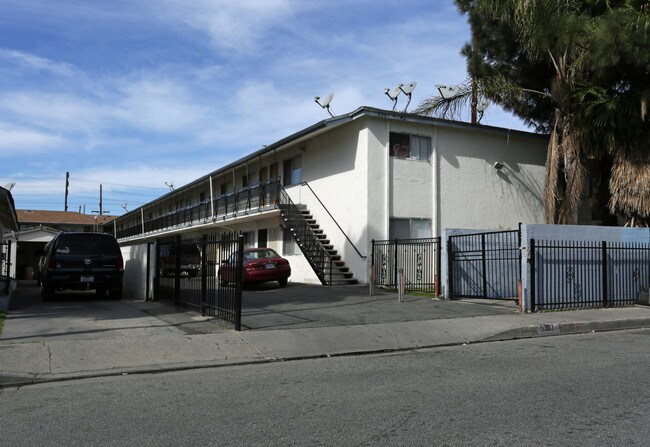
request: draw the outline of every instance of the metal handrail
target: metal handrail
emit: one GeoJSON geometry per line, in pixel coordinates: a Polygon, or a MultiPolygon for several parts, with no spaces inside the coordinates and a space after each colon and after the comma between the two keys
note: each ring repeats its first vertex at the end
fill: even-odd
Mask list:
{"type": "Polygon", "coordinates": [[[325,250],[318,238],[313,231],[287,193],[281,185],[278,184],[280,203],[285,209],[280,206],[280,210],[287,219],[300,241],[299,246],[308,261],[312,266],[323,284],[332,284],[332,278],[334,262],[329,252],[325,250]],[[329,269],[329,278],[326,277],[329,269]]]}
{"type": "Polygon", "coordinates": [[[330,217],[357,253],[362,259],[367,259],[367,256],[362,255],[354,244],[338,223],[336,220],[311,187],[305,180],[299,184],[302,185],[307,186],[314,196],[318,201],[330,217]]]}

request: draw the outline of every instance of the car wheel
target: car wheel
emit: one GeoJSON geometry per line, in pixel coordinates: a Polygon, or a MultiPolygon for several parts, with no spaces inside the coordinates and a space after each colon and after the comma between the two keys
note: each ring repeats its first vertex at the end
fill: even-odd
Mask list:
{"type": "Polygon", "coordinates": [[[111,289],[109,292],[110,297],[113,299],[118,300],[122,299],[123,293],[122,287],[118,287],[120,288],[111,289]]]}
{"type": "Polygon", "coordinates": [[[283,278],[279,280],[278,281],[278,282],[281,287],[285,287],[286,286],[288,282],[288,278],[283,278]]]}
{"type": "Polygon", "coordinates": [[[41,286],[41,297],[43,301],[50,301],[54,299],[55,295],[55,290],[53,286],[42,283],[41,286]]]}

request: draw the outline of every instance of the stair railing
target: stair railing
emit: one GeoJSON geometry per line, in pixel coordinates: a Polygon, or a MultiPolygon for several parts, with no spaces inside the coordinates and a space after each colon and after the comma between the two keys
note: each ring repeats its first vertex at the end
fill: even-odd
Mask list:
{"type": "Polygon", "coordinates": [[[282,216],[285,220],[286,224],[291,231],[298,245],[316,274],[323,285],[332,285],[332,274],[334,262],[330,254],[326,251],[308,223],[298,208],[293,202],[282,186],[278,182],[278,207],[282,216]]]}
{"type": "Polygon", "coordinates": [[[316,199],[322,207],[327,213],[343,235],[345,237],[352,247],[360,257],[362,259],[367,259],[367,256],[362,255],[355,245],[344,231],[325,205],[307,182],[304,181],[299,184],[302,186],[306,186],[311,192],[316,199]]]}

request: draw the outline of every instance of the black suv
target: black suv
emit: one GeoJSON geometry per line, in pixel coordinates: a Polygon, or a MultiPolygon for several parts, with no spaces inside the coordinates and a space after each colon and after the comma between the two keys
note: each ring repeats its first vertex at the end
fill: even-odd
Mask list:
{"type": "Polygon", "coordinates": [[[41,292],[43,300],[48,300],[54,297],[55,291],[68,289],[79,290],[96,290],[97,295],[104,296],[107,290],[112,298],[121,299],[124,265],[122,254],[115,237],[109,234],[97,233],[87,233],[66,232],[57,234],[46,246],[39,263],[39,276],[41,284],[41,292]]]}

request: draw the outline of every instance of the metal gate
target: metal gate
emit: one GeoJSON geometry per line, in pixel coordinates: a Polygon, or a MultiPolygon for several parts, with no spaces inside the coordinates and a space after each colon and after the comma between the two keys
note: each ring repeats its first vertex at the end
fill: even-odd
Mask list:
{"type": "Polygon", "coordinates": [[[433,292],[437,297],[439,293],[439,283],[441,266],[440,243],[440,237],[435,238],[383,240],[372,240],[372,263],[371,272],[373,285],[381,287],[397,288],[399,272],[403,272],[405,283],[405,289],[414,291],[433,292]]]}
{"type": "Polygon", "coordinates": [[[204,315],[214,316],[234,324],[236,331],[241,330],[241,316],[243,245],[243,235],[229,234],[220,236],[214,235],[206,235],[199,239],[189,239],[183,240],[178,236],[172,239],[159,239],[156,244],[156,270],[154,286],[154,299],[168,302],[200,312],[204,315]],[[229,277],[224,279],[222,269],[232,272],[229,277]]]}
{"type": "Polygon", "coordinates": [[[504,231],[448,236],[448,253],[449,297],[465,297],[503,299],[517,299],[519,283],[521,276],[521,235],[520,230],[504,231]]]}

